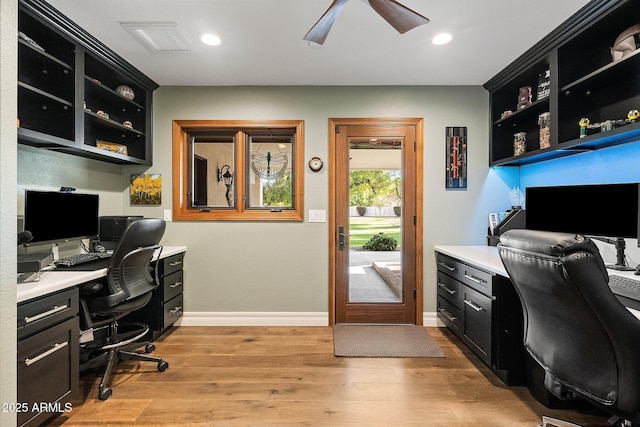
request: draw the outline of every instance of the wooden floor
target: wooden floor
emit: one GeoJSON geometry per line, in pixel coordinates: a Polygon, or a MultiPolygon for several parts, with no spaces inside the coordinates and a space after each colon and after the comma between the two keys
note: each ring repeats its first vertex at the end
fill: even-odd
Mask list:
{"type": "Polygon", "coordinates": [[[333,355],[332,329],[328,327],[181,327],[156,342],[156,353],[171,363],[167,372],[159,373],[154,364],[122,363],[112,385],[114,395],[107,401],[97,400],[97,378],[93,373],[82,377],[80,383],[82,396],[74,402],[72,411],[57,418],[51,425],[78,426],[128,426],[132,425],[161,426],[347,426],[351,427],[428,426],[464,427],[473,426],[538,426],[542,414],[565,419],[586,426],[607,426],[606,416],[597,412],[549,410],[533,399],[525,387],[506,387],[454,336],[444,328],[426,328],[445,353],[445,358],[420,359],[338,358],[333,355]]]}

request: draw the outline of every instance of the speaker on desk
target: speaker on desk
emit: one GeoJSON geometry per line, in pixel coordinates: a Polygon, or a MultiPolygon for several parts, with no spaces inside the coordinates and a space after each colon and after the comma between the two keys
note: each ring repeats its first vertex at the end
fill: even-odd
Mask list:
{"type": "Polygon", "coordinates": [[[99,244],[107,250],[114,250],[121,238],[125,230],[130,223],[142,218],[144,216],[101,216],[99,219],[99,244]]]}

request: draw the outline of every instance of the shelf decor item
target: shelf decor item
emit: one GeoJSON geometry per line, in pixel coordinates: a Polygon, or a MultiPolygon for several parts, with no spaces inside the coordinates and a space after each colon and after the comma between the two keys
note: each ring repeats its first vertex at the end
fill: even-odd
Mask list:
{"type": "Polygon", "coordinates": [[[519,132],[515,134],[514,133],[514,137],[513,148],[514,146],[513,155],[515,156],[519,156],[525,153],[526,151],[526,132],[519,132]]]}
{"type": "Polygon", "coordinates": [[[517,106],[517,110],[521,110],[528,107],[531,104],[532,100],[532,90],[530,86],[525,86],[527,87],[521,87],[519,90],[518,101],[517,106]]]}
{"type": "Polygon", "coordinates": [[[446,145],[446,160],[445,185],[447,189],[460,188],[467,188],[467,127],[446,127],[445,137],[446,145]]]}
{"type": "Polygon", "coordinates": [[[640,36],[640,24],[637,24],[626,29],[616,38],[614,45],[611,49],[612,61],[617,61],[631,54],[640,47],[638,39],[640,36]]]}
{"type": "Polygon", "coordinates": [[[546,98],[550,95],[551,90],[550,89],[550,70],[546,70],[545,72],[540,74],[538,80],[537,93],[536,102],[546,98]]]}
{"type": "Polygon", "coordinates": [[[550,112],[546,112],[539,115],[538,121],[539,125],[539,141],[540,149],[550,148],[550,125],[551,123],[550,112]]]}
{"type": "Polygon", "coordinates": [[[133,100],[135,98],[135,94],[133,90],[129,86],[123,85],[119,85],[116,89],[116,93],[117,93],[124,98],[129,100],[133,100]]]}
{"type": "Polygon", "coordinates": [[[128,155],[127,146],[120,144],[115,143],[101,140],[96,140],[96,148],[107,150],[116,153],[124,155],[128,155]]]}

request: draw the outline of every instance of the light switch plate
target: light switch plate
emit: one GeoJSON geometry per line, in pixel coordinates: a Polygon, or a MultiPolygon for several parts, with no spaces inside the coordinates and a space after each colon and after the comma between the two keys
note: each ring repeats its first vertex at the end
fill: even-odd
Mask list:
{"type": "Polygon", "coordinates": [[[163,216],[165,221],[169,222],[172,221],[172,211],[169,209],[165,209],[164,212],[163,216]]]}
{"type": "Polygon", "coordinates": [[[309,210],[309,222],[312,223],[322,223],[326,222],[326,211],[324,210],[309,210]]]}

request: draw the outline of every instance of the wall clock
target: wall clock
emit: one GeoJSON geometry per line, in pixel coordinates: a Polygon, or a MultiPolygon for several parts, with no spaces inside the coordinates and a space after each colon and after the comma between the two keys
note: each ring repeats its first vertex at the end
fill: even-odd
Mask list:
{"type": "Polygon", "coordinates": [[[309,160],[308,165],[311,171],[316,172],[320,171],[322,169],[323,165],[323,161],[318,157],[313,157],[309,160]]]}

